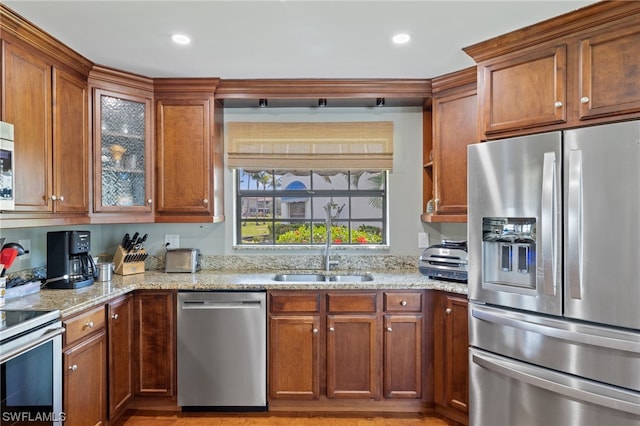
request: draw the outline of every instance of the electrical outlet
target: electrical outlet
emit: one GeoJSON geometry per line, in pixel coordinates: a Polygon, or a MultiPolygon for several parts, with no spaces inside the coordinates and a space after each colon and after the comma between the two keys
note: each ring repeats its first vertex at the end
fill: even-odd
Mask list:
{"type": "Polygon", "coordinates": [[[170,249],[174,249],[179,248],[179,234],[165,234],[165,246],[168,242],[169,244],[167,248],[170,249]]]}
{"type": "Polygon", "coordinates": [[[29,260],[31,257],[31,240],[29,239],[25,239],[23,240],[19,240],[18,243],[19,244],[24,248],[25,252],[25,254],[24,254],[17,259],[20,260],[29,260]]]}
{"type": "Polygon", "coordinates": [[[429,247],[429,234],[425,232],[419,232],[418,235],[418,248],[425,248],[429,247]]]}

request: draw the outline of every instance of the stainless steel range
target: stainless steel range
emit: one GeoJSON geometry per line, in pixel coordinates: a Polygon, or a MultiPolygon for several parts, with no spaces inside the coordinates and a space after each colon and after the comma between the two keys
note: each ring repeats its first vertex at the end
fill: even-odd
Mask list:
{"type": "Polygon", "coordinates": [[[37,424],[62,425],[65,419],[62,409],[62,334],[64,330],[61,323],[59,311],[25,310],[0,310],[0,425],[19,425],[37,422],[37,424]]]}

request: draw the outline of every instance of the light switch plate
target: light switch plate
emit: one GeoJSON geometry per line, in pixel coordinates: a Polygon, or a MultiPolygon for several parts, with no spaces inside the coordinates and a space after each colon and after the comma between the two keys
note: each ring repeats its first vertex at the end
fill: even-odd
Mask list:
{"type": "Polygon", "coordinates": [[[418,248],[425,248],[429,247],[429,234],[425,232],[419,232],[418,235],[418,248]]]}
{"type": "Polygon", "coordinates": [[[24,254],[17,259],[20,260],[29,260],[31,257],[31,240],[29,239],[25,239],[23,240],[19,240],[18,243],[19,244],[24,248],[25,252],[25,254],[24,254]]]}
{"type": "Polygon", "coordinates": [[[179,248],[179,234],[165,234],[165,245],[168,243],[167,249],[174,249],[179,248]]]}

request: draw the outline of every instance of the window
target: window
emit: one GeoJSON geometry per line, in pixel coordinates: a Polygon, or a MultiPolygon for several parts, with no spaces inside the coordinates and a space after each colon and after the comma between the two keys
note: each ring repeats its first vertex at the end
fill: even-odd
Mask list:
{"type": "Polygon", "coordinates": [[[365,171],[296,171],[236,169],[236,240],[239,245],[322,245],[326,243],[327,227],[327,210],[331,211],[331,225],[332,243],[342,245],[386,245],[387,216],[387,184],[388,172],[379,170],[365,171]]]}

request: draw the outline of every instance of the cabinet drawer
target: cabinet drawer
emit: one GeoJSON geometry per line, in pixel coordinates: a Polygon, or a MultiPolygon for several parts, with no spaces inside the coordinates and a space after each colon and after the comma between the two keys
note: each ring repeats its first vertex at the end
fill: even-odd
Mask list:
{"type": "Polygon", "coordinates": [[[295,312],[320,312],[320,293],[296,294],[287,293],[270,294],[270,310],[272,313],[295,312]]]}
{"type": "Polygon", "coordinates": [[[414,292],[403,292],[399,293],[385,292],[384,295],[384,311],[409,312],[418,312],[422,310],[422,293],[414,292]]]}
{"type": "Polygon", "coordinates": [[[327,308],[328,312],[353,312],[357,313],[364,312],[376,313],[376,298],[377,294],[374,292],[366,293],[361,293],[346,294],[332,293],[327,294],[327,308]]]}
{"type": "Polygon", "coordinates": [[[66,330],[65,337],[66,341],[65,345],[67,346],[105,327],[105,312],[104,307],[103,305],[63,321],[66,330]]]}

